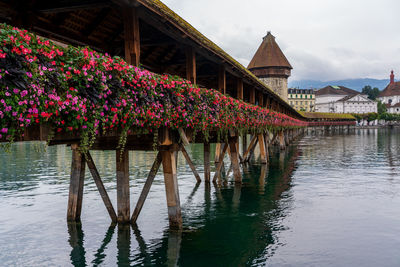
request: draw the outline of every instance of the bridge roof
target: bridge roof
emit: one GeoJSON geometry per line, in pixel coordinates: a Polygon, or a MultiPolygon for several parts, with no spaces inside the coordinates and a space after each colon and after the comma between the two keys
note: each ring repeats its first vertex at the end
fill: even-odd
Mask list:
{"type": "Polygon", "coordinates": [[[329,113],[311,112],[304,112],[300,111],[301,114],[305,117],[309,119],[321,119],[340,120],[354,120],[356,119],[353,115],[344,113],[329,113]]]}
{"type": "MultiPolygon", "coordinates": [[[[236,60],[183,19],[159,0],[63,0],[59,1],[33,0],[26,1],[24,5],[26,16],[22,16],[17,1],[0,0],[0,21],[6,22],[16,26],[27,28],[45,37],[75,45],[87,45],[101,52],[106,52],[112,55],[124,56],[123,52],[124,24],[119,9],[122,5],[137,8],[140,24],[141,44],[140,50],[142,51],[142,41],[147,42],[141,53],[141,62],[142,66],[154,72],[176,74],[165,69],[166,61],[175,60],[173,68],[182,70],[186,67],[181,61],[185,54],[184,50],[185,46],[193,46],[203,62],[202,68],[197,68],[204,70],[210,69],[210,63],[214,64],[213,69],[218,64],[225,66],[226,71],[237,77],[242,78],[249,86],[253,86],[275,100],[291,114],[301,118],[300,114],[236,60]],[[157,59],[162,63],[158,66],[147,66],[154,63],[157,59]],[[159,47],[155,47],[155,43],[160,43],[159,47]],[[13,23],[18,20],[17,26],[13,23]],[[19,14],[20,18],[14,20],[19,14]]],[[[205,86],[211,89],[216,87],[205,86]]],[[[205,81],[207,76],[203,75],[205,81]]]]}

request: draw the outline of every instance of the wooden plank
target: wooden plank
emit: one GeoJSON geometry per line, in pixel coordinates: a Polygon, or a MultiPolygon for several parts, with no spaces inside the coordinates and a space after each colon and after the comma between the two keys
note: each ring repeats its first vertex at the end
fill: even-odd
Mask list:
{"type": "Polygon", "coordinates": [[[165,186],[167,202],[169,219],[170,227],[172,229],[182,229],[182,220],[180,203],[178,186],[177,177],[177,173],[174,154],[174,152],[171,148],[170,150],[161,151],[162,160],[165,186]]]}
{"type": "Polygon", "coordinates": [[[185,132],[183,129],[184,128],[179,128],[178,131],[182,141],[183,145],[185,146],[189,145],[189,142],[185,132]]]}
{"type": "Polygon", "coordinates": [[[242,100],[243,100],[243,80],[241,78],[237,78],[236,81],[237,98],[237,99],[242,100]]]}
{"type": "Polygon", "coordinates": [[[224,157],[228,148],[228,144],[224,144],[223,147],[222,151],[220,155],[221,160],[219,160],[221,161],[217,164],[215,173],[213,178],[213,182],[216,182],[218,178],[220,175],[223,164],[224,166],[223,159],[224,157]]]}
{"type": "Polygon", "coordinates": [[[132,65],[139,66],[140,60],[140,40],[139,21],[136,8],[125,7],[123,8],[124,24],[124,28],[125,50],[125,58],[126,62],[132,65]]]}
{"type": "Polygon", "coordinates": [[[239,154],[237,150],[237,144],[238,138],[237,136],[235,137],[230,137],[229,144],[231,159],[235,183],[240,183],[242,182],[242,178],[240,170],[239,159],[239,154]]]}
{"type": "Polygon", "coordinates": [[[255,89],[253,86],[250,90],[250,104],[253,104],[254,106],[255,102],[255,89]]]}
{"type": "Polygon", "coordinates": [[[278,134],[279,136],[279,141],[280,149],[283,150],[286,148],[284,134],[283,130],[281,130],[281,132],[280,130],[278,134]]]}
{"type": "Polygon", "coordinates": [[[87,158],[87,164],[91,174],[94,180],[101,197],[106,208],[112,221],[113,222],[117,222],[117,216],[115,212],[114,208],[105,188],[98,171],[95,165],[90,153],[88,151],[86,156],[87,158]]]}
{"type": "Polygon", "coordinates": [[[253,151],[254,149],[257,144],[258,140],[257,136],[253,136],[251,140],[248,148],[244,154],[243,153],[244,162],[248,162],[250,158],[251,153],[252,149],[253,151]]]}
{"type": "Polygon", "coordinates": [[[182,153],[184,156],[194,175],[197,181],[197,183],[200,183],[201,181],[200,175],[198,173],[192,161],[185,148],[182,145],[181,149],[182,153]]]}
{"type": "Polygon", "coordinates": [[[259,98],[258,103],[259,101],[258,105],[261,107],[264,107],[264,97],[262,92],[259,92],[258,96],[259,98]]]}
{"type": "Polygon", "coordinates": [[[188,46],[186,49],[186,76],[187,80],[191,81],[192,84],[196,84],[196,75],[196,55],[195,51],[193,47],[188,46]]]}
{"type": "Polygon", "coordinates": [[[220,162],[221,148],[221,143],[217,143],[216,145],[215,154],[215,163],[219,163],[220,162]]]}
{"type": "Polygon", "coordinates": [[[117,187],[117,221],[120,223],[129,223],[130,219],[130,201],[129,178],[129,151],[125,150],[124,151],[116,150],[116,165],[117,187]]]}
{"type": "Polygon", "coordinates": [[[149,192],[152,184],[161,164],[162,159],[161,156],[161,152],[158,152],[155,161],[154,161],[144,186],[143,187],[142,191],[135,208],[131,218],[131,224],[135,224],[140,213],[142,209],[149,192]]]}
{"type": "Polygon", "coordinates": [[[68,203],[67,214],[67,221],[79,221],[81,214],[83,193],[85,170],[85,158],[79,150],[78,144],[71,145],[72,153],[71,171],[70,182],[68,203]]]}
{"type": "Polygon", "coordinates": [[[168,127],[164,127],[160,129],[159,130],[158,137],[158,141],[160,146],[167,146],[172,144],[172,138],[170,129],[166,128],[168,127]]]}
{"type": "Polygon", "coordinates": [[[247,134],[244,134],[242,137],[242,151],[243,157],[244,159],[244,154],[247,149],[247,134]]]}
{"type": "Polygon", "coordinates": [[[260,150],[261,162],[262,164],[266,164],[267,162],[265,146],[264,136],[263,134],[259,134],[258,137],[258,142],[260,150]]]}
{"type": "Polygon", "coordinates": [[[204,178],[206,183],[210,183],[211,170],[210,161],[210,143],[206,142],[205,144],[204,142],[204,178]]]}
{"type": "Polygon", "coordinates": [[[225,67],[222,65],[219,66],[218,79],[218,89],[221,93],[226,94],[226,74],[225,67]]]}

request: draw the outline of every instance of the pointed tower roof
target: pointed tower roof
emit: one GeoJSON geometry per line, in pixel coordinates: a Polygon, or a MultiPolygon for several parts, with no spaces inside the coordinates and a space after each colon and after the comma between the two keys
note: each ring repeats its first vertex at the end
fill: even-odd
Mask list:
{"type": "Polygon", "coordinates": [[[281,67],[292,69],[292,67],[287,59],[276,42],[274,36],[269,32],[263,39],[263,41],[255,54],[248,67],[249,70],[254,69],[260,68],[281,67]]]}

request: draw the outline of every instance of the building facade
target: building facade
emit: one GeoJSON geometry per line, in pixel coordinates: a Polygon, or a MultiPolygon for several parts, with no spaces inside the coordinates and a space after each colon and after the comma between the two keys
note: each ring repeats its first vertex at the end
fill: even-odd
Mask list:
{"type": "Polygon", "coordinates": [[[290,76],[292,67],[287,59],[279,47],[275,40],[275,37],[269,32],[263,39],[263,41],[249,64],[248,69],[284,100],[287,102],[288,100],[288,79],[290,76]]]}
{"type": "Polygon", "coordinates": [[[291,106],[297,110],[311,112],[315,111],[315,93],[313,89],[301,89],[292,88],[288,89],[288,101],[291,106]]]}
{"type": "Polygon", "coordinates": [[[395,83],[393,70],[392,69],[390,76],[390,82],[386,88],[379,94],[378,99],[379,100],[386,105],[387,111],[389,113],[393,113],[400,114],[400,82],[396,82],[395,83]]]}
{"type": "Polygon", "coordinates": [[[377,112],[377,102],[370,99],[365,95],[357,91],[341,86],[327,86],[315,92],[315,112],[342,113],[357,113],[361,114],[366,113],[377,112]]]}

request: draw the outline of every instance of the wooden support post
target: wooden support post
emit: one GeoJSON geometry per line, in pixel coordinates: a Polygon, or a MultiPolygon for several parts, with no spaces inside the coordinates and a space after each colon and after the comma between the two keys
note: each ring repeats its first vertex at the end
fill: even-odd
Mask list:
{"type": "Polygon", "coordinates": [[[187,80],[191,81],[192,84],[196,84],[197,80],[196,69],[196,56],[194,48],[189,46],[189,47],[186,48],[186,76],[187,80]]]}
{"type": "Polygon", "coordinates": [[[174,152],[172,148],[161,151],[163,168],[166,193],[167,202],[170,228],[175,229],[182,229],[182,221],[179,194],[177,178],[177,173],[175,161],[174,152]]]}
{"type": "Polygon", "coordinates": [[[283,150],[286,148],[284,137],[284,131],[282,130],[278,132],[279,136],[279,141],[280,149],[283,150]]]}
{"type": "Polygon", "coordinates": [[[221,93],[226,94],[226,74],[225,67],[222,65],[219,66],[218,81],[218,89],[221,93]]]}
{"type": "Polygon", "coordinates": [[[260,150],[261,159],[261,163],[264,164],[268,163],[267,162],[265,146],[264,136],[263,134],[259,134],[258,137],[258,142],[260,150]]]}
{"type": "Polygon", "coordinates": [[[161,164],[162,159],[161,158],[161,154],[159,151],[149,173],[148,177],[143,188],[140,196],[137,203],[134,211],[131,218],[131,224],[135,224],[144,204],[145,201],[150,190],[152,184],[161,164]]]}
{"type": "Polygon", "coordinates": [[[237,78],[237,99],[242,100],[243,100],[243,80],[241,78],[237,78]]]}
{"type": "Polygon", "coordinates": [[[237,150],[237,147],[238,137],[236,136],[232,137],[229,137],[229,146],[230,150],[231,160],[233,171],[235,183],[240,183],[242,182],[242,178],[240,170],[239,159],[239,154],[237,150]]]}
{"type": "Polygon", "coordinates": [[[220,162],[221,158],[220,160],[221,150],[221,143],[217,143],[216,145],[215,154],[215,162],[216,164],[220,162]]]}
{"type": "Polygon", "coordinates": [[[250,158],[251,152],[255,147],[258,141],[258,138],[255,136],[253,136],[250,142],[249,146],[245,152],[244,152],[243,156],[244,162],[248,162],[250,158]]]}
{"type": "Polygon", "coordinates": [[[211,170],[210,163],[210,143],[206,142],[205,144],[204,142],[204,179],[206,183],[210,183],[211,170]]]}
{"type": "Polygon", "coordinates": [[[197,181],[197,183],[200,183],[201,181],[200,175],[198,173],[192,161],[185,148],[182,145],[181,149],[182,153],[184,156],[194,175],[197,181]]]}
{"type": "Polygon", "coordinates": [[[111,201],[109,197],[99,174],[99,173],[89,152],[87,152],[87,164],[91,174],[94,180],[101,197],[106,208],[112,221],[113,222],[117,222],[117,216],[111,201]]]}
{"type": "Polygon", "coordinates": [[[222,167],[224,164],[222,159],[223,159],[225,155],[228,148],[228,144],[225,144],[224,143],[222,152],[220,156],[221,157],[221,161],[217,164],[215,173],[213,178],[213,182],[216,182],[220,175],[220,174],[222,167]]]}
{"type": "Polygon", "coordinates": [[[130,200],[129,177],[129,151],[125,150],[124,151],[116,150],[116,165],[117,187],[117,217],[118,223],[129,223],[130,219],[130,200]]]}
{"type": "Polygon", "coordinates": [[[138,66],[140,62],[140,40],[139,21],[136,8],[123,7],[123,12],[124,18],[125,52],[125,58],[126,62],[133,65],[138,66]]]}
{"type": "Polygon", "coordinates": [[[254,106],[255,102],[255,89],[253,86],[250,90],[250,104],[253,104],[254,106]]]}
{"type": "Polygon", "coordinates": [[[71,174],[70,178],[69,197],[68,199],[67,218],[68,221],[79,221],[81,213],[82,205],[83,193],[85,170],[85,158],[79,150],[78,144],[71,144],[72,153],[71,174]]]}
{"type": "Polygon", "coordinates": [[[242,149],[243,161],[244,159],[244,154],[247,148],[247,134],[244,134],[242,137],[242,149]]]}
{"type": "Polygon", "coordinates": [[[258,103],[260,107],[264,107],[264,101],[263,92],[259,92],[259,101],[258,102],[260,103],[258,103]]]}

